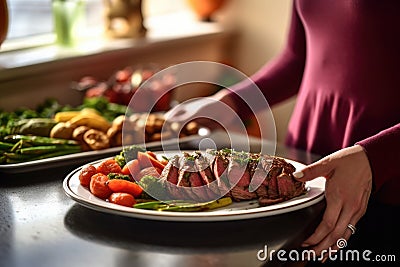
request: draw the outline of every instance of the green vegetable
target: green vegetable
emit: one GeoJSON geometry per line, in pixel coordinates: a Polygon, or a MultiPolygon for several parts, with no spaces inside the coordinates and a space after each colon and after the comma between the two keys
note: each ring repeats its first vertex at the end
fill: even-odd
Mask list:
{"type": "Polygon", "coordinates": [[[145,175],[138,183],[143,189],[142,198],[146,199],[149,198],[165,199],[168,193],[163,182],[163,181],[156,177],[149,175],[145,175]]]}
{"type": "Polygon", "coordinates": [[[0,150],[8,150],[12,148],[13,146],[13,144],[8,143],[0,142],[0,150]]]}
{"type": "Polygon", "coordinates": [[[260,159],[260,157],[250,153],[242,151],[240,152],[233,149],[225,148],[219,150],[215,150],[211,149],[207,150],[207,153],[209,153],[212,155],[218,155],[224,158],[229,157],[234,161],[238,163],[243,166],[248,164],[252,162],[258,162],[260,159]]]}
{"type": "Polygon", "coordinates": [[[114,158],[115,160],[121,168],[125,166],[126,165],[126,161],[124,156],[122,151],[120,154],[115,156],[114,158]]]}
{"type": "MultiPolygon", "coordinates": [[[[93,108],[98,111],[110,121],[119,115],[130,114],[130,111],[127,106],[111,103],[103,96],[98,98],[90,98],[84,99],[83,104],[77,107],[72,107],[68,105],[61,105],[56,99],[48,99],[34,109],[28,108],[19,108],[11,112],[0,110],[0,164],[17,163],[28,161],[80,152],[80,148],[77,141],[52,138],[48,137],[52,128],[56,123],[53,118],[56,113],[62,111],[78,111],[87,108],[93,108]]],[[[137,156],[137,151],[145,151],[136,147],[131,147],[122,152],[117,162],[121,165],[125,165],[124,161],[128,158],[137,156]]]]}
{"type": "Polygon", "coordinates": [[[5,136],[15,133],[19,133],[12,129],[22,120],[29,119],[46,118],[51,119],[56,112],[63,111],[72,110],[72,107],[66,105],[62,105],[58,103],[56,99],[47,99],[41,104],[36,107],[36,109],[24,108],[19,108],[14,111],[9,112],[0,110],[0,140],[5,136]]]}
{"type": "Polygon", "coordinates": [[[130,114],[129,110],[127,106],[114,103],[110,103],[105,97],[92,97],[88,98],[84,98],[83,103],[82,105],[78,107],[78,110],[85,108],[91,108],[96,110],[100,112],[107,120],[111,121],[115,118],[120,115],[130,114]]]}
{"type": "Polygon", "coordinates": [[[76,145],[54,145],[50,146],[36,146],[18,149],[20,154],[32,155],[43,154],[51,152],[56,152],[61,150],[64,151],[70,151],[71,153],[80,152],[80,146],[76,145]]]}
{"type": "Polygon", "coordinates": [[[131,161],[129,160],[137,159],[137,155],[140,150],[140,152],[144,152],[146,151],[143,147],[136,145],[132,145],[132,146],[125,148],[119,154],[114,157],[115,160],[121,168],[125,166],[127,162],[131,161]]]}
{"type": "Polygon", "coordinates": [[[123,151],[119,154],[122,155],[124,158],[126,163],[132,160],[137,159],[138,152],[145,152],[146,150],[146,149],[140,146],[136,145],[133,145],[127,148],[124,148],[123,151]]]}
{"type": "Polygon", "coordinates": [[[49,136],[50,134],[51,129],[53,128],[56,123],[53,119],[47,118],[32,118],[28,119],[23,119],[16,121],[12,122],[8,125],[10,133],[11,134],[17,134],[42,136],[49,136]]]}
{"type": "MultiPolygon", "coordinates": [[[[48,153],[37,155],[31,156],[33,155],[25,155],[14,153],[4,153],[5,158],[5,162],[9,164],[25,162],[36,160],[38,160],[59,156],[67,155],[73,153],[70,151],[64,150],[60,150],[62,151],[59,151],[48,153]]],[[[76,151],[74,153],[78,152],[80,151],[76,151]]]]}
{"type": "Polygon", "coordinates": [[[206,211],[219,208],[224,207],[232,203],[232,199],[229,197],[225,197],[220,199],[208,202],[203,203],[199,203],[184,201],[177,200],[165,201],[157,201],[140,203],[134,205],[134,208],[145,209],[155,210],[160,211],[166,211],[185,212],[202,211],[206,211]]]}
{"type": "Polygon", "coordinates": [[[110,180],[115,179],[120,179],[124,180],[131,181],[131,180],[129,176],[130,175],[125,175],[118,173],[110,173],[107,175],[110,180]]]}
{"type": "Polygon", "coordinates": [[[37,136],[11,135],[5,137],[3,142],[0,143],[2,148],[1,150],[2,154],[0,159],[0,163],[18,163],[41,159],[58,156],[80,152],[81,148],[77,141],[37,136]]]}
{"type": "Polygon", "coordinates": [[[16,135],[12,135],[4,137],[4,141],[11,143],[16,143],[22,140],[23,141],[29,143],[33,145],[78,145],[78,142],[74,140],[70,140],[57,138],[44,137],[40,136],[36,136],[16,135]]]}

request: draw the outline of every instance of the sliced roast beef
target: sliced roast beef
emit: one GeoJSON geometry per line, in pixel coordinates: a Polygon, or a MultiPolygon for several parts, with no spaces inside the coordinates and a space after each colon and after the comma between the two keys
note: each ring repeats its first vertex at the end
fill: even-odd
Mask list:
{"type": "Polygon", "coordinates": [[[169,192],[169,197],[172,199],[183,199],[182,193],[177,186],[179,174],[178,163],[179,165],[179,156],[176,156],[169,160],[169,161],[162,171],[160,179],[166,180],[165,184],[167,188],[167,192],[169,192]]]}
{"type": "Polygon", "coordinates": [[[225,196],[229,196],[230,194],[230,186],[227,175],[229,162],[229,159],[223,156],[219,155],[214,155],[214,159],[211,166],[212,166],[213,173],[215,178],[217,182],[218,187],[220,191],[220,195],[225,196]]]}
{"type": "Polygon", "coordinates": [[[268,179],[267,181],[268,174],[263,168],[259,167],[257,167],[254,171],[252,176],[252,180],[250,184],[249,189],[251,191],[255,191],[255,192],[258,197],[268,197],[268,193],[267,189],[268,183],[268,179]]]}
{"type": "Polygon", "coordinates": [[[184,191],[188,195],[194,200],[198,202],[205,202],[217,199],[218,197],[208,188],[208,184],[201,175],[198,164],[198,160],[201,158],[199,153],[190,154],[184,153],[184,154],[180,161],[180,166],[178,182],[178,186],[182,186],[186,187],[184,191]]]}
{"type": "Polygon", "coordinates": [[[178,167],[179,161],[179,156],[174,156],[174,157],[170,159],[166,166],[164,168],[161,174],[162,179],[164,179],[172,184],[176,185],[178,182],[179,171],[178,167]]]}
{"type": "Polygon", "coordinates": [[[281,172],[282,168],[278,166],[272,166],[269,172],[268,171],[267,182],[267,188],[268,196],[270,199],[274,199],[279,198],[279,194],[277,178],[281,172]]]}
{"type": "Polygon", "coordinates": [[[205,189],[209,199],[216,199],[220,197],[221,193],[217,183],[217,181],[215,177],[211,168],[211,163],[209,159],[200,154],[198,158],[194,160],[199,174],[202,180],[205,185],[205,189]]]}
{"type": "Polygon", "coordinates": [[[244,200],[248,200],[257,198],[257,194],[254,191],[250,192],[249,187],[251,180],[250,171],[248,167],[250,161],[247,157],[242,154],[236,155],[232,153],[230,163],[228,170],[228,179],[232,188],[231,193],[232,198],[237,201],[244,200]]]}
{"type": "Polygon", "coordinates": [[[193,167],[193,163],[192,163],[187,159],[187,155],[185,155],[179,159],[179,171],[177,187],[181,193],[182,197],[181,199],[189,199],[193,200],[199,198],[193,192],[191,186],[190,177],[193,172],[195,172],[195,170],[193,167]]]}
{"type": "Polygon", "coordinates": [[[165,168],[161,175],[161,179],[168,181],[168,189],[173,199],[191,199],[199,202],[212,200],[224,196],[230,196],[236,201],[255,199],[259,199],[260,205],[269,205],[281,202],[300,195],[305,192],[305,184],[294,179],[292,174],[295,170],[294,166],[281,158],[273,156],[242,152],[238,152],[228,149],[221,150],[208,150],[206,156],[199,152],[191,154],[185,153],[181,156],[172,158],[165,168]],[[209,159],[211,155],[212,160],[209,159]]]}

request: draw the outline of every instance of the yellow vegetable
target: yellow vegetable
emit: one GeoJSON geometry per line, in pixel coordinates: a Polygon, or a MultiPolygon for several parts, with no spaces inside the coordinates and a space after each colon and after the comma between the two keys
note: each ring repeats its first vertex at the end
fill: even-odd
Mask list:
{"type": "Polygon", "coordinates": [[[212,210],[210,209],[215,209],[227,206],[231,204],[232,204],[232,199],[229,197],[224,197],[210,202],[205,205],[206,209],[212,210]]]}
{"type": "Polygon", "coordinates": [[[80,111],[64,111],[60,112],[57,112],[55,115],[54,120],[57,122],[66,122],[70,120],[74,117],[80,114],[80,111]]]}
{"type": "Polygon", "coordinates": [[[82,114],[94,114],[100,116],[101,116],[99,112],[96,110],[92,108],[85,108],[79,111],[67,111],[57,112],[55,115],[54,120],[57,122],[66,122],[77,116],[81,115],[82,114]]]}
{"type": "Polygon", "coordinates": [[[70,125],[74,128],[81,126],[86,126],[90,128],[99,130],[105,132],[111,127],[111,123],[109,122],[103,117],[94,113],[82,113],[77,116],[74,117],[70,120],[69,121],[70,125]]]}

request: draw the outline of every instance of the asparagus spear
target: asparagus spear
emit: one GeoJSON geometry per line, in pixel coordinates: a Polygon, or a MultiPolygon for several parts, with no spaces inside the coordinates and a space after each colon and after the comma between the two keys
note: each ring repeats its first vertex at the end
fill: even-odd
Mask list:
{"type": "Polygon", "coordinates": [[[0,163],[18,163],[35,160],[58,156],[80,152],[81,150],[80,146],[76,141],[70,140],[60,139],[36,136],[14,135],[4,137],[4,141],[11,143],[2,143],[2,147],[6,147],[6,149],[3,149],[2,157],[0,163]]]}
{"type": "Polygon", "coordinates": [[[66,152],[71,151],[71,153],[80,151],[80,147],[77,145],[54,145],[50,146],[38,146],[23,148],[19,149],[19,153],[23,155],[36,155],[49,153],[51,152],[64,151],[66,152]]]}
{"type": "Polygon", "coordinates": [[[0,142],[0,150],[8,150],[12,148],[13,146],[13,144],[8,143],[0,142]]]}
{"type": "Polygon", "coordinates": [[[7,163],[17,163],[26,162],[30,161],[43,159],[48,158],[70,154],[79,152],[81,150],[59,150],[61,151],[56,151],[54,152],[37,155],[22,154],[12,153],[4,153],[5,161],[7,163]]]}
{"type": "Polygon", "coordinates": [[[23,141],[27,142],[33,145],[78,145],[78,142],[74,140],[70,140],[57,138],[44,137],[40,136],[36,136],[18,135],[12,135],[4,137],[4,141],[12,143],[16,143],[22,140],[23,141]]]}
{"type": "Polygon", "coordinates": [[[155,201],[142,203],[134,205],[134,208],[147,209],[161,211],[189,212],[198,211],[205,211],[220,208],[231,204],[233,200],[229,197],[225,197],[220,199],[204,203],[195,203],[184,201],[175,200],[169,201],[155,201]]]}

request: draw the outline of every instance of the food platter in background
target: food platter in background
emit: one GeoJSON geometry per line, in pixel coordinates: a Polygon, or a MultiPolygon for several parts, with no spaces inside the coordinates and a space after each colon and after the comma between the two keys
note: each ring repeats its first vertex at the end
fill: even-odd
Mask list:
{"type": "MultiPolygon", "coordinates": [[[[13,164],[0,165],[0,173],[21,173],[52,168],[58,167],[79,165],[99,159],[117,154],[124,148],[121,146],[94,151],[88,151],[43,159],[13,164]]],[[[201,127],[196,134],[185,136],[178,139],[171,139],[160,141],[152,141],[145,144],[146,149],[150,150],[157,149],[161,149],[176,148],[177,144],[182,145],[192,143],[196,143],[209,136],[211,132],[208,128],[201,127]]]]}

